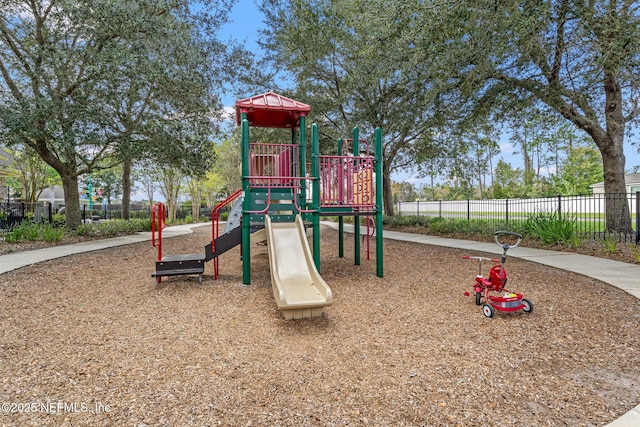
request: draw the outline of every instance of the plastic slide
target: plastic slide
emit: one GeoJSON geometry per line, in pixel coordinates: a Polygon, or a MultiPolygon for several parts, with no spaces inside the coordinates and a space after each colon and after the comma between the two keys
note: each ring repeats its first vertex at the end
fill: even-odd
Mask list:
{"type": "Polygon", "coordinates": [[[315,266],[301,217],[297,214],[295,222],[285,223],[272,223],[270,217],[265,215],[265,226],[273,291],[275,300],[285,319],[300,319],[320,316],[324,307],[332,304],[333,300],[332,291],[319,274],[315,266]]]}

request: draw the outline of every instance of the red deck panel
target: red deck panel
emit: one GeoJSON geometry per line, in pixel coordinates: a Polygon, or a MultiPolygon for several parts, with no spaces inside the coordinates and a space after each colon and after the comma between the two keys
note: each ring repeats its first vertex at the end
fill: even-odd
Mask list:
{"type": "Polygon", "coordinates": [[[312,108],[308,105],[272,92],[268,92],[263,94],[248,98],[236,101],[236,112],[237,124],[240,125],[242,112],[246,112],[250,126],[263,127],[292,128],[298,128],[299,118],[308,114],[312,108]]]}

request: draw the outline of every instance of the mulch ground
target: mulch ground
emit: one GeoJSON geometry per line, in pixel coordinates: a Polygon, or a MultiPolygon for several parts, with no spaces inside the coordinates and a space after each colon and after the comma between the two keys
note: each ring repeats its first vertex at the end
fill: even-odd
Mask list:
{"type": "MultiPolygon", "coordinates": [[[[385,278],[376,277],[375,250],[357,266],[353,263],[353,236],[346,236],[345,258],[337,258],[337,232],[322,227],[322,275],[332,289],[335,301],[320,318],[285,321],[273,302],[266,246],[252,245],[252,286],[242,286],[239,250],[232,250],[220,258],[221,279],[213,281],[210,264],[203,285],[194,277],[171,277],[154,287],[154,250],[148,242],[58,259],[0,275],[0,321],[3,336],[0,357],[0,401],[16,405],[3,406],[1,426],[209,426],[213,425],[322,426],[365,425],[390,426],[602,426],[640,403],[640,301],[618,289],[589,278],[510,257],[507,264],[511,287],[534,301],[534,312],[499,313],[488,319],[464,292],[470,290],[478,266],[461,255],[477,255],[454,249],[385,240],[385,278]]],[[[165,254],[201,252],[210,235],[208,227],[200,227],[194,234],[165,240],[165,254]]]]}

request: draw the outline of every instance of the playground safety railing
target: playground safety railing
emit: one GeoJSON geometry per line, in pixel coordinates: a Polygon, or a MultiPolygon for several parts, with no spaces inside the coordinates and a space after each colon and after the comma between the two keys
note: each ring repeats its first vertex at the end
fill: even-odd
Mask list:
{"type": "Polygon", "coordinates": [[[252,186],[277,186],[275,187],[287,186],[290,178],[300,176],[300,153],[298,144],[250,143],[250,174],[253,178],[252,182],[252,186]]]}
{"type": "MultiPolygon", "coordinates": [[[[240,189],[233,193],[225,199],[219,203],[211,210],[212,228],[212,241],[211,239],[212,252],[215,253],[215,241],[219,235],[219,219],[221,210],[230,203],[236,200],[242,194],[242,190],[240,189]]],[[[214,276],[214,280],[217,280],[218,276],[218,257],[213,258],[214,276]]]]}
{"type": "Polygon", "coordinates": [[[371,156],[326,156],[320,156],[321,202],[321,207],[349,206],[355,209],[370,210],[375,208],[374,195],[374,166],[375,158],[371,156]]]}
{"type": "Polygon", "coordinates": [[[367,260],[370,260],[370,256],[371,238],[375,233],[376,229],[375,219],[367,215],[366,220],[366,234],[362,235],[362,243],[366,246],[367,260]]]}
{"type": "Polygon", "coordinates": [[[159,202],[153,205],[152,211],[151,226],[152,242],[152,246],[157,248],[157,260],[160,261],[162,260],[162,230],[166,225],[166,209],[163,203],[159,202]],[[156,237],[156,232],[157,234],[157,240],[156,237]]]}

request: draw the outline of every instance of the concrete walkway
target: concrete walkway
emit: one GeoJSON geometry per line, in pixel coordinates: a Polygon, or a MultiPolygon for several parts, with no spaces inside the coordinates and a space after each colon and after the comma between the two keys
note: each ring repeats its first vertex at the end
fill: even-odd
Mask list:
{"type": "MultiPolygon", "coordinates": [[[[22,252],[0,256],[0,274],[26,266],[53,259],[76,254],[130,244],[142,242],[151,242],[151,232],[141,232],[135,234],[112,238],[83,242],[75,244],[55,246],[47,248],[22,252]]],[[[163,239],[191,233],[193,228],[204,224],[187,224],[168,227],[162,231],[163,239]]]]}
{"type": "MultiPolygon", "coordinates": [[[[619,288],[640,299],[640,266],[589,256],[570,253],[519,247],[516,251],[508,252],[510,256],[573,272],[594,278],[619,288]]],[[[146,232],[121,237],[92,241],[71,245],[64,245],[43,249],[0,256],[0,274],[33,264],[65,256],[141,242],[150,242],[151,232],[146,232]]],[[[383,238],[425,244],[464,249],[474,253],[479,252],[502,254],[502,250],[495,243],[485,243],[455,239],[449,239],[431,236],[385,230],[383,238]]],[[[640,427],[640,404],[621,417],[605,427],[640,427]]],[[[210,224],[187,224],[168,227],[163,230],[163,239],[192,233],[192,228],[210,224]]],[[[322,223],[335,229],[339,228],[338,223],[323,221],[322,223]]],[[[345,224],[345,232],[353,232],[353,225],[345,224]]],[[[362,233],[367,231],[363,228],[362,233]]]]}

